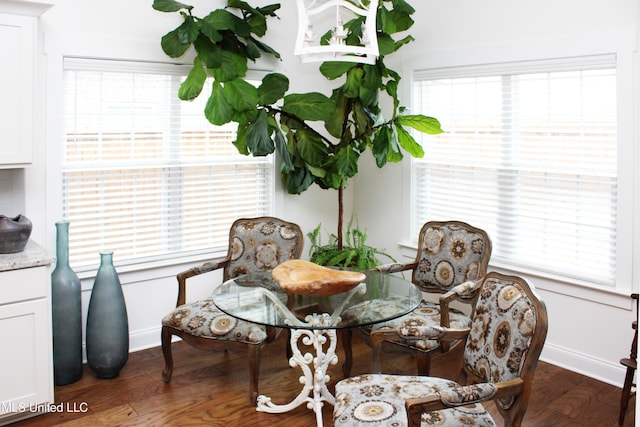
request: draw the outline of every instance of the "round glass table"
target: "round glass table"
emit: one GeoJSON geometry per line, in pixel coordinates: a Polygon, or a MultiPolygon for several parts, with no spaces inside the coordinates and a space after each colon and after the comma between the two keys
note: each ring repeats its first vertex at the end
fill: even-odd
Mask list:
{"type": "Polygon", "coordinates": [[[348,291],[328,296],[311,296],[286,293],[272,277],[269,271],[240,276],[225,282],[214,290],[212,297],[214,304],[225,313],[239,319],[263,325],[291,329],[290,343],[293,354],[290,360],[290,367],[300,367],[304,375],[300,378],[303,388],[297,397],[287,404],[274,404],[269,397],[262,395],[258,397],[257,410],[274,413],[286,412],[306,403],[308,408],[314,410],[318,426],[322,426],[322,406],[325,401],[334,405],[336,400],[327,387],[330,378],[327,374],[327,367],[338,363],[336,351],[336,329],[359,327],[384,322],[406,314],[418,306],[421,299],[421,291],[408,280],[398,276],[372,271],[366,273],[366,279],[354,288],[348,291]],[[313,348],[314,354],[309,352],[308,348],[313,348]]]}

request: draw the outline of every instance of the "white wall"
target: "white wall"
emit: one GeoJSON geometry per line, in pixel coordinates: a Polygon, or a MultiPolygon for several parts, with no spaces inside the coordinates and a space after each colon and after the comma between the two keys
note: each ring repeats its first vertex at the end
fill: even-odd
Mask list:
{"type": "MultiPolygon", "coordinates": [[[[431,55],[454,54],[478,48],[490,52],[507,44],[521,43],[531,45],[539,41],[591,37],[595,34],[628,31],[633,40],[639,23],[638,1],[624,0],[612,2],[601,0],[545,0],[533,2],[516,2],[505,0],[459,0],[447,1],[423,0],[412,3],[416,9],[415,19],[418,23],[411,32],[417,41],[403,48],[401,67],[407,80],[414,64],[431,55]]],[[[514,272],[526,277],[536,286],[547,305],[550,323],[548,336],[542,358],[547,361],[591,376],[620,386],[625,375],[618,359],[627,356],[632,335],[630,325],[633,318],[628,293],[594,289],[586,291],[581,287],[521,272],[514,272]]],[[[356,178],[354,208],[361,222],[367,226],[371,243],[385,248],[398,256],[414,256],[415,252],[399,244],[406,238],[408,214],[406,204],[409,162],[379,171],[371,161],[356,178]]],[[[638,227],[635,223],[623,233],[634,234],[633,250],[633,283],[626,286],[638,290],[638,227]]],[[[634,180],[630,185],[635,186],[636,208],[633,217],[638,218],[638,176],[620,178],[634,180]]],[[[638,97],[636,92],[633,118],[637,131],[639,118],[637,113],[638,97]]],[[[633,86],[638,87],[637,58],[633,86]]],[[[632,135],[636,145],[638,145],[638,135],[632,135]]],[[[402,100],[409,106],[409,99],[404,96],[402,100]]],[[[426,113],[438,117],[437,111],[426,113]]],[[[637,151],[634,155],[637,163],[637,151]]]]}
{"type": "MultiPolygon", "coordinates": [[[[159,46],[160,37],[180,23],[175,15],[153,11],[150,1],[115,0],[108,2],[89,0],[57,0],[54,7],[41,17],[41,44],[46,56],[40,57],[39,101],[36,157],[33,165],[11,190],[0,192],[0,207],[10,198],[17,199],[25,214],[34,221],[34,238],[54,253],[54,223],[58,218],[59,192],[55,159],[59,153],[61,56],[67,54],[99,56],[112,55],[134,58],[164,58],[159,46]],[[25,187],[24,201],[20,196],[20,185],[25,187]]],[[[415,15],[417,23],[411,33],[417,41],[404,48],[405,59],[435,51],[476,46],[491,46],[517,40],[532,40],[626,27],[637,28],[639,14],[636,0],[540,0],[536,2],[516,2],[504,0],[420,0],[411,2],[417,11],[415,15]]],[[[543,357],[551,362],[620,385],[623,374],[617,360],[629,351],[631,312],[624,296],[596,291],[583,295],[579,289],[534,277],[529,278],[538,285],[549,309],[550,329],[543,357]]],[[[368,228],[370,243],[389,250],[399,257],[412,252],[403,250],[398,244],[405,236],[407,212],[403,210],[403,192],[407,191],[406,182],[406,165],[391,165],[379,171],[368,154],[360,173],[347,192],[347,218],[352,209],[357,213],[361,225],[368,228]]],[[[139,272],[120,271],[129,313],[132,351],[159,344],[160,319],[174,305],[176,288],[174,274],[194,264],[195,260],[189,263],[161,267],[139,272]]],[[[317,64],[301,65],[292,55],[295,24],[295,3],[284,0],[279,21],[273,21],[267,42],[282,53],[284,61],[276,66],[291,77],[293,91],[321,90],[329,86],[316,74],[317,64]]],[[[315,189],[300,196],[280,195],[276,214],[300,224],[306,233],[320,222],[329,229],[336,227],[337,193],[315,189]]],[[[215,274],[202,280],[192,297],[207,295],[219,280],[215,274]]],[[[93,278],[83,278],[83,304],[86,311],[93,278]]],[[[209,0],[192,1],[199,11],[206,5],[217,4],[209,0]]]]}

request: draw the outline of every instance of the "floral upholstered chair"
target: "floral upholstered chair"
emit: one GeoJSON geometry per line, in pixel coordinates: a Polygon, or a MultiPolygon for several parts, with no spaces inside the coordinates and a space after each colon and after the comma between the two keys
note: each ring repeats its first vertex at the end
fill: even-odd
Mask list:
{"type": "MultiPolygon", "coordinates": [[[[336,427],[377,426],[444,426],[448,427],[495,426],[495,422],[480,402],[494,400],[506,426],[520,426],[527,408],[535,369],[547,334],[548,320],[545,306],[523,278],[491,272],[486,275],[475,308],[471,328],[464,347],[464,386],[450,380],[433,377],[368,374],[342,380],[336,386],[336,404],[334,408],[334,422],[336,427]]],[[[461,331],[438,327],[417,326],[403,328],[398,332],[404,339],[420,339],[436,337],[445,340],[450,333],[457,337],[461,331]]]]}
{"type": "MultiPolygon", "coordinates": [[[[424,223],[420,231],[416,259],[409,263],[401,264],[397,263],[380,266],[375,269],[389,273],[412,271],[412,282],[424,292],[430,294],[439,294],[439,303],[423,300],[419,306],[408,314],[391,321],[359,329],[362,339],[373,348],[373,371],[379,373],[381,369],[380,361],[382,352],[410,353],[416,356],[418,375],[429,375],[432,356],[446,352],[459,344],[461,340],[447,342],[435,339],[407,340],[398,336],[397,330],[406,326],[430,325],[457,328],[467,328],[470,323],[470,316],[448,306],[452,301],[456,300],[472,305],[475,299],[481,281],[487,270],[492,248],[491,241],[485,231],[460,221],[432,222],[424,223]]],[[[343,366],[343,374],[349,377],[352,362],[350,330],[345,330],[341,335],[345,352],[345,362],[343,366]]]]}
{"type": "Polygon", "coordinates": [[[186,303],[186,282],[188,278],[219,269],[223,269],[223,281],[242,275],[258,271],[270,270],[285,261],[299,258],[302,252],[304,235],[298,225],[271,217],[237,219],[230,228],[228,252],[226,256],[190,269],[177,275],[178,287],[177,307],[162,319],[162,346],[165,363],[163,378],[166,383],[171,380],[173,369],[173,360],[171,348],[172,335],[179,336],[186,342],[196,347],[207,350],[217,350],[238,349],[246,351],[248,355],[250,379],[250,401],[255,406],[258,393],[258,384],[260,353],[261,348],[276,339],[281,330],[239,320],[220,311],[209,298],[193,302],[186,303]]]}

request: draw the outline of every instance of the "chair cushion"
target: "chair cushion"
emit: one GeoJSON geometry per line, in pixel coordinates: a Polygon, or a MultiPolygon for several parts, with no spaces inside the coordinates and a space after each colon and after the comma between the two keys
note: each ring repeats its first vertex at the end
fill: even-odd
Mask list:
{"type": "MultiPolygon", "coordinates": [[[[371,332],[382,329],[393,329],[410,328],[413,326],[429,326],[440,325],[440,304],[423,300],[416,309],[404,316],[389,321],[374,325],[371,329],[371,332]]],[[[421,351],[431,351],[439,346],[438,340],[419,339],[413,340],[404,340],[399,337],[391,341],[401,345],[413,347],[421,351]]],[[[450,308],[450,327],[455,329],[468,328],[471,324],[470,318],[459,310],[450,308]]]]}
{"type": "Polygon", "coordinates": [[[217,308],[210,298],[179,306],[162,319],[163,326],[173,327],[195,336],[217,340],[242,342],[249,344],[259,344],[266,340],[267,334],[264,326],[240,320],[228,315],[217,308]]]}
{"type": "MultiPolygon", "coordinates": [[[[450,392],[452,388],[460,386],[456,383],[446,379],[416,376],[407,376],[376,374],[365,374],[340,381],[336,385],[336,404],[334,408],[334,425],[354,427],[363,426],[390,426],[399,427],[408,425],[407,414],[405,408],[405,399],[423,396],[439,392],[450,392]]],[[[481,404],[471,404],[454,408],[422,414],[421,427],[437,426],[442,427],[458,427],[465,426],[492,427],[497,426],[490,415],[481,404]]]]}

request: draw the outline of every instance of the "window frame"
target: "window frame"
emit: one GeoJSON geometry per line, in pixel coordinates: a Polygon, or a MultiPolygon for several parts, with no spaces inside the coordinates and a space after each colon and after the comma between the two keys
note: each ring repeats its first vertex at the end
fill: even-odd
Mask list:
{"type": "MultiPolygon", "coordinates": [[[[81,39],[67,36],[60,38],[52,38],[45,44],[44,52],[47,56],[46,71],[46,90],[47,98],[45,111],[47,131],[43,137],[46,145],[45,154],[47,161],[46,176],[62,176],[62,142],[63,134],[64,64],[65,58],[73,58],[137,62],[154,62],[186,67],[190,67],[193,62],[193,55],[188,53],[177,61],[168,58],[162,51],[158,43],[107,38],[99,36],[89,36],[81,39]]],[[[213,252],[205,250],[198,252],[193,251],[162,260],[152,257],[133,263],[117,266],[119,273],[135,274],[136,280],[152,280],[175,275],[176,271],[192,264],[209,260],[226,254],[227,246],[213,252]]],[[[42,183],[46,191],[46,210],[41,221],[52,224],[62,219],[63,205],[61,196],[63,192],[61,180],[45,179],[43,171],[42,183]]],[[[271,215],[277,216],[283,209],[285,193],[281,186],[277,185],[279,162],[277,157],[273,163],[273,180],[271,188],[273,202],[271,215]]],[[[281,66],[278,62],[258,60],[248,72],[248,78],[260,79],[265,73],[280,71],[281,66]]],[[[55,254],[55,227],[46,227],[46,247],[55,254]]],[[[76,272],[81,279],[90,279],[96,274],[99,258],[95,265],[76,272]]]]}
{"type": "MultiPolygon", "coordinates": [[[[636,39],[635,32],[630,30],[621,30],[598,34],[591,34],[547,40],[522,41],[496,46],[485,46],[437,51],[423,52],[419,55],[412,55],[412,60],[405,63],[405,82],[401,87],[403,99],[409,99],[408,105],[413,105],[413,93],[414,75],[425,70],[460,67],[487,67],[493,64],[560,59],[573,57],[614,54],[616,59],[617,81],[618,163],[618,212],[616,278],[615,288],[514,266],[501,264],[494,260],[490,262],[491,268],[510,273],[534,277],[539,287],[568,295],[580,294],[588,300],[602,301],[602,292],[612,297],[604,300],[613,305],[625,307],[629,304],[618,297],[628,296],[638,279],[638,271],[633,268],[634,260],[638,261],[638,253],[633,251],[638,236],[633,221],[639,193],[634,187],[637,176],[633,166],[639,155],[633,150],[637,139],[634,129],[634,84],[636,39]]],[[[400,244],[407,257],[417,248],[416,236],[411,235],[411,225],[414,221],[412,206],[413,182],[413,160],[403,163],[403,185],[409,189],[403,196],[403,209],[410,214],[403,224],[403,239],[400,244]]],[[[420,113],[437,117],[437,111],[420,113]]]]}

